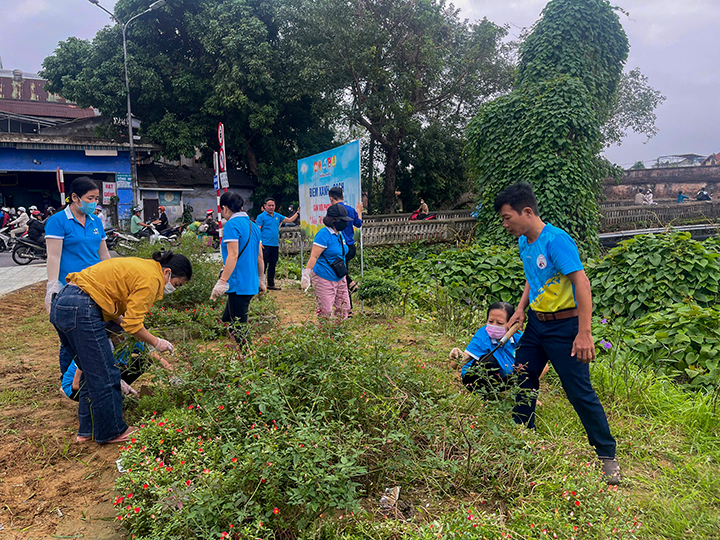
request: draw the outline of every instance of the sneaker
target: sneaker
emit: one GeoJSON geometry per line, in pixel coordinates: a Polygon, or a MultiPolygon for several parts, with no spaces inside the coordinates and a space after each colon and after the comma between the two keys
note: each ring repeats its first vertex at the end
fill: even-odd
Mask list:
{"type": "Polygon", "coordinates": [[[613,458],[599,457],[602,464],[602,473],[606,476],[606,480],[608,485],[618,485],[622,479],[620,468],[617,459],[613,458]]]}

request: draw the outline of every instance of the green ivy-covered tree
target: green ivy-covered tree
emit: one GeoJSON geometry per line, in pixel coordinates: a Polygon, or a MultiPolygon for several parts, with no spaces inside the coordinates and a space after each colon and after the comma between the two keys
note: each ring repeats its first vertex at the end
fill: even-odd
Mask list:
{"type": "Polygon", "coordinates": [[[476,186],[482,202],[480,236],[491,242],[506,243],[510,241],[493,209],[493,201],[498,192],[513,183],[522,180],[530,182],[536,191],[542,218],[568,231],[587,253],[598,250],[598,198],[601,182],[607,170],[607,163],[597,157],[604,143],[601,129],[612,114],[615,97],[629,48],[628,41],[616,14],[607,0],[553,0],[548,3],[530,35],[520,47],[520,60],[515,88],[510,94],[497,99],[483,107],[468,127],[468,156],[476,178],[476,186]]]}

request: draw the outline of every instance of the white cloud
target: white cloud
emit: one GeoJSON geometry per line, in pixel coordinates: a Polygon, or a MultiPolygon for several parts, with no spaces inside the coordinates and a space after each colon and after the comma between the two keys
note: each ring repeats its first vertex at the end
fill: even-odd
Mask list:
{"type": "Polygon", "coordinates": [[[21,0],[18,2],[12,2],[12,0],[2,0],[2,4],[6,3],[11,4],[7,12],[9,20],[12,22],[22,22],[33,17],[40,16],[44,13],[49,10],[50,6],[49,0],[21,0]]]}

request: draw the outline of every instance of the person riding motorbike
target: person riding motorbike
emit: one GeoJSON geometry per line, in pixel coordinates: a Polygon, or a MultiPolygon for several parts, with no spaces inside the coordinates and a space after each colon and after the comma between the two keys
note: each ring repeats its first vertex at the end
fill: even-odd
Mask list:
{"type": "Polygon", "coordinates": [[[41,218],[42,216],[40,211],[35,210],[31,212],[32,216],[28,223],[28,238],[31,240],[41,244],[45,244],[45,225],[41,218]]]}
{"type": "Polygon", "coordinates": [[[166,231],[169,227],[169,223],[168,218],[165,212],[165,206],[158,206],[159,215],[157,229],[161,234],[166,231]]]}
{"type": "Polygon", "coordinates": [[[141,221],[140,214],[142,211],[142,207],[133,207],[132,212],[131,224],[130,229],[131,234],[132,234],[139,238],[149,238],[152,233],[148,229],[160,221],[156,221],[149,223],[145,223],[141,221]]]}
{"type": "Polygon", "coordinates": [[[21,206],[18,209],[18,217],[9,223],[10,227],[14,226],[15,228],[11,230],[10,234],[13,239],[27,231],[27,225],[29,221],[29,217],[25,208],[21,206]]]}

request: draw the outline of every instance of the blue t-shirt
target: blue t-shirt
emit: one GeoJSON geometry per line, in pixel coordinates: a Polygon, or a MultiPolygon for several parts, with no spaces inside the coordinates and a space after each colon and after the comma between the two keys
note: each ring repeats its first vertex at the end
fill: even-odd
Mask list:
{"type": "Polygon", "coordinates": [[[347,209],[348,217],[352,218],[352,221],[348,223],[347,227],[342,231],[345,241],[348,246],[355,244],[354,233],[354,228],[362,228],[362,220],[355,209],[348,205],[343,202],[339,202],[347,209]]]}
{"type": "Polygon", "coordinates": [[[530,287],[529,300],[530,308],[535,311],[548,313],[577,307],[574,288],[567,275],[576,271],[583,270],[576,244],[566,232],[549,224],[545,225],[539,236],[533,243],[528,243],[526,236],[519,236],[519,249],[524,268],[525,277],[530,287]]]}
{"type": "Polygon", "coordinates": [[[338,258],[344,259],[347,253],[347,247],[343,239],[343,236],[338,234],[324,226],[315,236],[313,244],[325,249],[317,260],[312,271],[320,277],[330,281],[336,282],[345,278],[338,278],[331,266],[331,263],[338,258]]]}
{"type": "Polygon", "coordinates": [[[263,211],[257,218],[256,223],[261,231],[261,238],[263,246],[278,247],[279,243],[279,230],[280,224],[286,217],[276,212],[272,216],[265,211],[263,211]]]}
{"type": "MultiPolygon", "coordinates": [[[[472,357],[461,369],[461,376],[464,376],[477,360],[489,353],[498,345],[498,341],[491,338],[487,333],[486,326],[482,326],[475,334],[468,345],[465,351],[472,357]]],[[[508,341],[505,345],[496,351],[493,355],[500,367],[501,376],[506,377],[513,371],[515,362],[515,351],[522,332],[516,332],[508,341]]]]}
{"type": "MultiPolygon", "coordinates": [[[[135,353],[142,353],[147,351],[147,345],[142,342],[136,342],[131,350],[127,347],[122,347],[118,350],[114,350],[114,356],[117,364],[120,368],[127,367],[132,354],[135,353]]],[[[66,371],[62,373],[61,384],[62,389],[67,397],[72,398],[74,392],[72,388],[72,384],[77,368],[75,361],[72,361],[66,371]]]]}
{"type": "Polygon", "coordinates": [[[257,225],[253,224],[245,212],[238,212],[231,217],[223,227],[223,238],[221,249],[223,263],[227,262],[228,253],[227,244],[231,242],[237,243],[238,253],[242,252],[237,261],[235,268],[228,281],[229,288],[227,293],[234,293],[240,295],[254,295],[259,293],[259,282],[258,259],[261,234],[257,225]]]}
{"type": "Polygon", "coordinates": [[[49,217],[45,225],[45,239],[62,239],[63,243],[60,261],[58,280],[64,285],[68,273],[78,272],[100,262],[99,251],[100,244],[106,237],[102,223],[99,217],[94,215],[87,215],[84,227],[74,216],[68,205],[63,211],[58,212],[49,217]]]}

